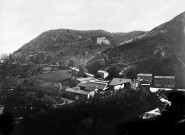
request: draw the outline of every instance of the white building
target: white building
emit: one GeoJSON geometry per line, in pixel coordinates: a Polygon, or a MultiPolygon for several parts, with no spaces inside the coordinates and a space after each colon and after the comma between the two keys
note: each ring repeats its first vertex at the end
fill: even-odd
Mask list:
{"type": "Polygon", "coordinates": [[[101,70],[99,70],[98,73],[99,76],[104,79],[107,77],[108,77],[109,73],[105,71],[101,70]]]}
{"type": "Polygon", "coordinates": [[[100,44],[103,45],[101,44],[106,45],[110,45],[110,41],[105,37],[101,37],[97,38],[97,44],[100,44]]]}

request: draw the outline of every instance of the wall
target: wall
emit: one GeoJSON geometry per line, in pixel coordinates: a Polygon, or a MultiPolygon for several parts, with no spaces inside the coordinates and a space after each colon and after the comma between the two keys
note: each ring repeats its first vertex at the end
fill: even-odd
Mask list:
{"type": "Polygon", "coordinates": [[[109,45],[110,44],[109,40],[105,37],[101,37],[97,38],[97,44],[102,44],[109,45]]]}
{"type": "Polygon", "coordinates": [[[124,84],[122,84],[120,85],[114,86],[114,90],[124,89],[122,88],[124,88],[124,84]]]}

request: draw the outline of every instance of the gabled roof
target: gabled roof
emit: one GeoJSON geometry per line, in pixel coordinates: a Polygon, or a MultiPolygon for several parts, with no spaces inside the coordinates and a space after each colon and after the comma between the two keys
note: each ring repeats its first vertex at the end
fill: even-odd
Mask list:
{"type": "Polygon", "coordinates": [[[119,78],[113,78],[113,79],[110,83],[109,85],[118,85],[126,83],[131,82],[131,79],[119,78]]]}

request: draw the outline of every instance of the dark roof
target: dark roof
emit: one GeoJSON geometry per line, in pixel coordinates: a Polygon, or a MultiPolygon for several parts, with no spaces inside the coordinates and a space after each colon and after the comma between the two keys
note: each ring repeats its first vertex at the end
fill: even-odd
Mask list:
{"type": "Polygon", "coordinates": [[[93,90],[95,88],[101,89],[102,90],[106,88],[108,84],[103,82],[87,82],[83,83],[79,83],[78,86],[83,87],[87,88],[85,89],[88,90],[93,90]]]}
{"type": "Polygon", "coordinates": [[[82,90],[75,88],[68,88],[67,87],[66,92],[76,93],[77,94],[88,95],[90,93],[87,91],[82,90]]]}
{"type": "Polygon", "coordinates": [[[131,79],[119,78],[113,78],[113,79],[110,83],[109,85],[118,85],[131,82],[131,79]]]}

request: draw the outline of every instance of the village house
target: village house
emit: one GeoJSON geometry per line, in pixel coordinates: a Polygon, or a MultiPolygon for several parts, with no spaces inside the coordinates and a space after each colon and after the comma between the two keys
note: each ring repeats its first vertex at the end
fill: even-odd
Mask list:
{"type": "Polygon", "coordinates": [[[65,94],[66,98],[71,99],[76,101],[80,101],[81,103],[81,101],[85,102],[89,100],[91,98],[89,97],[94,97],[95,93],[96,92],[90,91],[82,90],[78,87],[74,87],[72,88],[68,88],[65,90],[65,94]]]}
{"type": "Polygon", "coordinates": [[[99,69],[97,74],[99,74],[97,75],[104,79],[108,77],[109,73],[106,71],[100,70],[99,69]]]}
{"type": "Polygon", "coordinates": [[[111,90],[119,90],[125,88],[129,88],[131,83],[131,79],[119,78],[113,78],[113,79],[110,83],[109,85],[111,90]]]}
{"type": "Polygon", "coordinates": [[[152,74],[148,74],[140,73],[141,74],[137,74],[137,79],[140,79],[138,78],[143,79],[145,79],[143,80],[149,81],[150,85],[152,85],[152,83],[153,79],[152,74]]]}
{"type": "Polygon", "coordinates": [[[105,37],[101,37],[97,38],[97,44],[100,44],[103,45],[101,44],[106,45],[110,45],[110,41],[105,37]]]}
{"type": "Polygon", "coordinates": [[[173,76],[154,76],[154,86],[157,87],[170,88],[174,88],[175,86],[175,77],[173,76]]]}
{"type": "Polygon", "coordinates": [[[151,86],[149,81],[144,80],[144,79],[139,78],[131,82],[131,89],[136,90],[144,90],[149,91],[150,90],[150,86],[151,86]]]}

